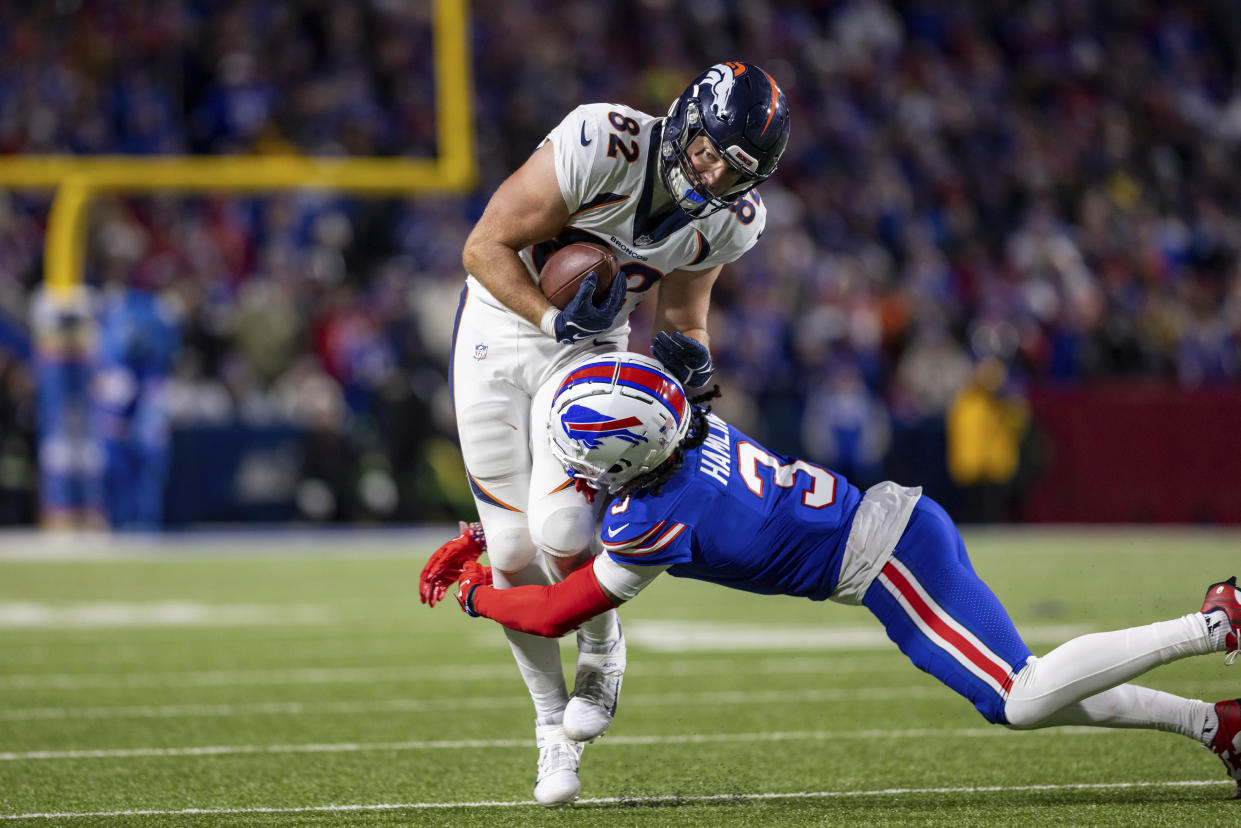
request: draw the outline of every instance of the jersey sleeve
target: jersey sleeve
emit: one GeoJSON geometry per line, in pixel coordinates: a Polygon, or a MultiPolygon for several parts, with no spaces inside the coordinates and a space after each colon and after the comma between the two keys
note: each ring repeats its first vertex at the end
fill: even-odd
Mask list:
{"type": "Polygon", "coordinates": [[[692,560],[692,531],[690,526],[671,517],[662,516],[658,507],[658,498],[627,498],[609,507],[604,517],[601,534],[604,549],[612,559],[619,563],[640,566],[668,566],[692,560]]]}
{"type": "Polygon", "coordinates": [[[601,124],[609,108],[607,104],[587,104],[575,108],[550,132],[545,140],[553,143],[556,174],[563,198],[571,213],[576,212],[599,188],[596,180],[604,170],[599,170],[600,159],[606,151],[606,141],[602,140],[603,128],[601,124]]]}
{"type": "Polygon", "coordinates": [[[606,593],[623,602],[631,600],[667,567],[650,565],[638,566],[619,563],[609,555],[601,554],[593,558],[593,567],[596,580],[606,593]]]}

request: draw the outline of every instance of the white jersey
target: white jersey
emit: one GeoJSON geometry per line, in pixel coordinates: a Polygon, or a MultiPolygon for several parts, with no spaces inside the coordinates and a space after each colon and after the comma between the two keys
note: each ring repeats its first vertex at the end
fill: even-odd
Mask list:
{"type": "MultiPolygon", "coordinates": [[[[553,143],[557,179],[564,199],[571,212],[569,222],[557,238],[528,247],[518,252],[536,284],[543,263],[556,249],[576,241],[591,241],[609,246],[620,263],[620,272],[627,281],[626,302],[609,333],[624,334],[608,337],[623,345],[628,333],[628,316],[662,277],[676,270],[705,270],[736,260],[756,243],[765,225],[766,210],[756,190],[751,190],[732,207],[695,221],[678,209],[658,222],[650,216],[653,188],[659,187],[658,152],[663,120],[622,105],[602,103],[578,106],[544,139],[553,143]]],[[[467,277],[470,294],[495,307],[504,307],[472,276],[467,277]]]]}
{"type": "MultiPolygon", "coordinates": [[[[653,218],[650,210],[655,188],[661,187],[657,158],[663,121],[627,107],[610,104],[591,104],[574,109],[544,140],[552,142],[557,180],[571,216],[557,237],[518,251],[534,282],[551,252],[573,241],[591,241],[611,247],[627,285],[626,302],[609,331],[568,346],[560,343],[499,302],[471,274],[456,320],[452,364],[452,392],[463,459],[479,513],[489,538],[532,536],[543,551],[579,549],[588,542],[594,523],[592,512],[547,447],[547,408],[548,382],[563,368],[587,353],[608,353],[627,347],[630,313],[663,276],[678,270],[707,270],[735,260],[756,243],[765,224],[766,210],[753,190],[730,208],[695,221],[677,208],[653,218]]],[[[513,572],[526,564],[509,543],[500,568],[513,572]]]]}

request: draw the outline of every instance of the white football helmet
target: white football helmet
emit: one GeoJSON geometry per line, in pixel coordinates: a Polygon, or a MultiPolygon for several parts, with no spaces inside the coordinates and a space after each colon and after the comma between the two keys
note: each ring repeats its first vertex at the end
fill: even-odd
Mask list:
{"type": "Polygon", "coordinates": [[[552,401],[549,416],[550,447],[555,457],[570,471],[614,493],[635,477],[658,468],[668,459],[690,429],[691,409],[682,386],[652,358],[628,352],[613,354],[592,355],[572,365],[560,381],[552,401]]]}

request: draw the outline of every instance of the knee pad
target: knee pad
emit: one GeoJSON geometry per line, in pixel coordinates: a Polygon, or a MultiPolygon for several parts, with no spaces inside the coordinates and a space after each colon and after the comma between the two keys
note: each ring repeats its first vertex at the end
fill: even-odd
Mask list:
{"type": "Polygon", "coordinates": [[[592,538],[595,533],[594,514],[587,503],[577,504],[562,504],[549,507],[537,503],[532,505],[530,516],[530,528],[533,542],[537,548],[554,557],[570,557],[590,548],[592,538]]]}
{"type": "Polygon", "coordinates": [[[519,526],[513,526],[487,530],[487,553],[489,562],[492,568],[508,573],[516,572],[529,566],[535,559],[537,551],[527,528],[519,526]]]}

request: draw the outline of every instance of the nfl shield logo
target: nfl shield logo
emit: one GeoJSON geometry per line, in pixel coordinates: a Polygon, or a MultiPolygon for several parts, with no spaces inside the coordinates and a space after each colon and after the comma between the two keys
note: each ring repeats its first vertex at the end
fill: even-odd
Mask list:
{"type": "Polygon", "coordinates": [[[488,345],[480,343],[475,345],[474,354],[474,360],[482,360],[486,358],[488,349],[488,345]]]}

